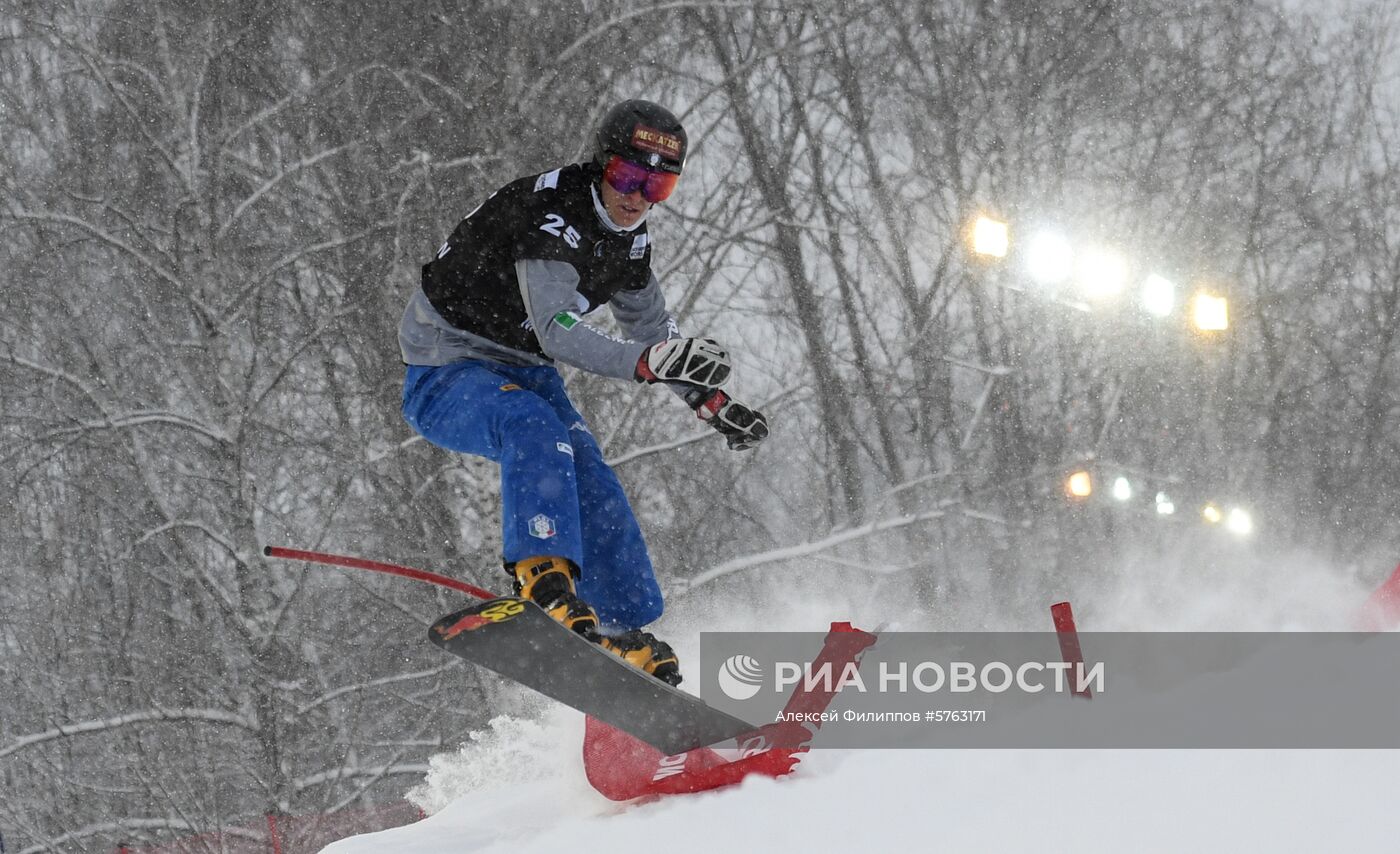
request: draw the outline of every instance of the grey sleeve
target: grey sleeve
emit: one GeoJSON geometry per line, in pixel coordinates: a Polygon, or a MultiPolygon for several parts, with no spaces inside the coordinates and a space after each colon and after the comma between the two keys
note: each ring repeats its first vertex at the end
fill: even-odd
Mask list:
{"type": "MultiPolygon", "coordinates": [[[[652,273],[645,288],[635,291],[620,291],[612,297],[609,305],[620,326],[628,337],[649,346],[674,337],[681,337],[677,323],[669,312],[657,277],[652,273]]],[[[684,384],[667,383],[671,391],[688,404],[685,396],[694,389],[684,384]]]]}
{"type": "Polygon", "coordinates": [[[655,344],[673,337],[680,337],[677,324],[669,312],[658,280],[652,272],[645,287],[635,291],[618,291],[608,304],[627,338],[649,345],[655,344]]]}
{"type": "Polygon", "coordinates": [[[647,345],[640,342],[617,338],[585,323],[579,313],[586,308],[586,302],[577,290],[579,276],[574,267],[566,262],[535,259],[527,259],[516,262],[517,278],[527,313],[541,347],[551,358],[600,375],[630,380],[635,378],[636,364],[647,345]]]}

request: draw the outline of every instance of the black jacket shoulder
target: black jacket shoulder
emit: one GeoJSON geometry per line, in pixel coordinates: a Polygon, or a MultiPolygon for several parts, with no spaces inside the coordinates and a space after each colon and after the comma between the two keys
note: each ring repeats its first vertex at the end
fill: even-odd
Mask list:
{"type": "Polygon", "coordinates": [[[525,352],[542,353],[529,327],[516,275],[515,263],[524,260],[562,261],[571,265],[579,274],[578,292],[586,299],[590,310],[607,303],[617,291],[644,289],[650,278],[651,245],[645,223],[631,232],[612,231],[598,216],[593,189],[602,172],[593,163],[578,163],[518,179],[500,188],[463,219],[432,260],[423,266],[423,289],[430,303],[451,325],[525,352]]]}

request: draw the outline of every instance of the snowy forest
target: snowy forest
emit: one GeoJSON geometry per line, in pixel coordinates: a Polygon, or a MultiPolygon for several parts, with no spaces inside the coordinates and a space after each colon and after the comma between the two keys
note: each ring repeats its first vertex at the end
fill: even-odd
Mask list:
{"type": "Polygon", "coordinates": [[[440,0],[411,3],[8,0],[0,8],[0,684],[0,832],[9,851],[104,851],[212,830],[271,812],[301,815],[402,799],[428,765],[498,709],[497,683],[424,643],[426,625],[461,604],[456,594],[407,582],[262,558],[263,545],[288,545],[404,562],[502,590],[497,467],[427,445],[402,420],[397,322],[424,263],[465,213],[505,182],[588,157],[593,124],[617,100],[640,96],[671,107],[690,131],[691,157],[675,195],[650,217],[656,270],[685,334],[716,337],[737,357],[733,394],[766,412],[774,435],[756,450],[734,453],[667,391],[565,370],[569,388],[633,499],[672,607],[708,602],[816,600],[836,586],[892,597],[916,615],[979,612],[979,627],[1025,627],[1024,603],[1087,589],[1164,556],[1191,556],[1216,568],[1304,553],[1343,572],[1379,579],[1399,554],[1400,113],[1387,63],[1396,50],[1394,3],[1304,6],[1252,0],[851,0],[784,3],[440,0]],[[1212,335],[1142,313],[1128,290],[1095,305],[1027,277],[1017,251],[1042,226],[1122,251],[1134,282],[1150,272],[1228,297],[1230,328],[1212,335]],[[1133,501],[1067,499],[1063,479],[1076,468],[1141,484],[1133,501]],[[1248,503],[1256,530],[1246,541],[1199,522],[1205,500],[1248,503]],[[967,227],[980,214],[1009,223],[1010,253],[997,260],[970,251],[967,227]],[[1164,520],[1151,502],[1169,492],[1180,512],[1164,520]]]}

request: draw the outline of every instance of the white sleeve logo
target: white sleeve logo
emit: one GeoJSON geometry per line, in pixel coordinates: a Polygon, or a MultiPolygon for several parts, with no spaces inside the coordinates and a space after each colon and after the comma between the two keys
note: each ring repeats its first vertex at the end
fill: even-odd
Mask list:
{"type": "Polygon", "coordinates": [[[547,214],[545,223],[540,226],[540,230],[561,238],[572,248],[578,249],[581,236],[572,226],[567,226],[563,218],[557,214],[547,214]]]}
{"type": "Polygon", "coordinates": [[[534,187],[534,192],[538,192],[544,189],[557,189],[557,185],[560,173],[560,169],[557,169],[539,176],[534,187]]]}

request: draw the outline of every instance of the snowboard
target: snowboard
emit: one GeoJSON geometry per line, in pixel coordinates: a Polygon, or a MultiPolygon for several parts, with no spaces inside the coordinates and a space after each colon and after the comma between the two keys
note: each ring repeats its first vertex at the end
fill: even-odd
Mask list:
{"type": "Polygon", "coordinates": [[[499,597],[459,610],[436,621],[429,630],[430,641],[447,651],[582,712],[653,747],[664,756],[676,756],[701,747],[750,735],[759,729],[748,722],[711,707],[698,698],[666,684],[627,663],[560,624],[533,602],[519,597],[499,597]]]}

